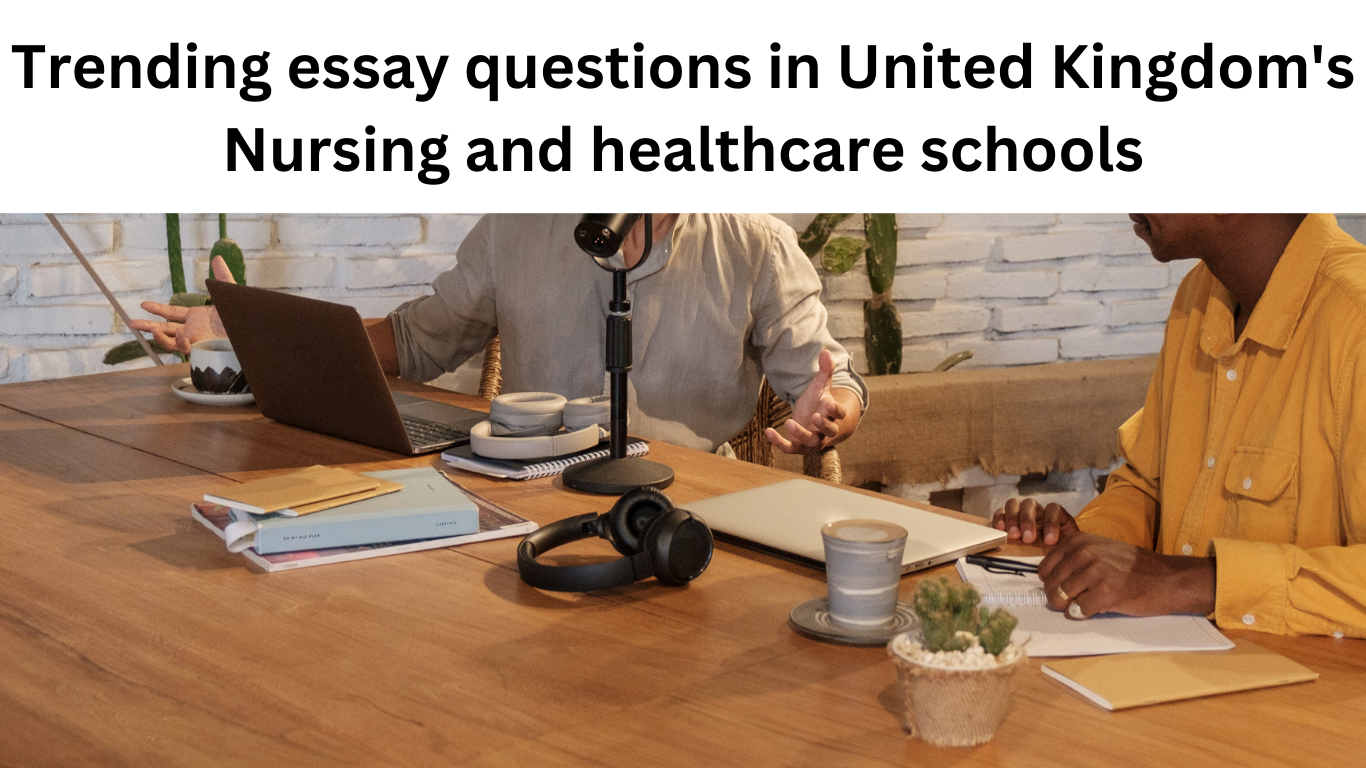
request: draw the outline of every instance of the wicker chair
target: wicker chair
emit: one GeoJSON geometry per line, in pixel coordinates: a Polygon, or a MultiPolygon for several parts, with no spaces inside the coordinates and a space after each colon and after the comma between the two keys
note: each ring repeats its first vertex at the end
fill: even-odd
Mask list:
{"type": "MultiPolygon", "coordinates": [[[[777,396],[765,379],[759,395],[755,414],[748,425],[737,435],[729,441],[738,459],[770,467],[774,464],[772,446],[764,434],[767,427],[780,428],[792,414],[791,405],[777,396]]],[[[478,394],[489,401],[498,396],[502,387],[500,338],[495,337],[486,346],[478,394]]],[[[832,447],[816,455],[804,455],[803,470],[806,475],[837,483],[841,483],[842,477],[839,455],[832,447]]]]}
{"type": "Polygon", "coordinates": [[[502,387],[501,354],[500,338],[496,336],[490,340],[486,346],[478,391],[480,397],[491,401],[500,394],[502,387]]]}

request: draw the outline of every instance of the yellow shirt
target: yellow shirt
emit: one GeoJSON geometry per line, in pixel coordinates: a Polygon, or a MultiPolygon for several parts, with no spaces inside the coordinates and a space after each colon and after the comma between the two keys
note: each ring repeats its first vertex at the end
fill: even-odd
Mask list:
{"type": "Polygon", "coordinates": [[[1279,261],[1240,338],[1234,339],[1233,299],[1201,262],[1180,285],[1166,328],[1164,345],[1143,407],[1118,430],[1124,465],[1111,474],[1106,490],[1077,516],[1081,529],[1172,555],[1204,555],[1216,558],[1216,621],[1220,626],[1286,634],[1335,634],[1366,638],[1366,353],[1366,249],[1341,230],[1332,215],[1309,215],[1301,224],[1279,261]]]}

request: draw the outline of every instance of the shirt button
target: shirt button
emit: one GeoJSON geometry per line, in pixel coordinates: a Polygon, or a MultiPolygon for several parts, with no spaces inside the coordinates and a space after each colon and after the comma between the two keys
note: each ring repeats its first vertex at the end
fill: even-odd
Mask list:
{"type": "Polygon", "coordinates": [[[1226,378],[1230,381],[1234,381],[1237,377],[1237,373],[1231,369],[1226,372],[1226,378]]]}
{"type": "Polygon", "coordinates": [[[1246,478],[1243,483],[1244,490],[1248,490],[1252,487],[1252,482],[1251,478],[1246,478]]]}
{"type": "Polygon", "coordinates": [[[1336,639],[1341,639],[1344,637],[1344,633],[1340,630],[1332,632],[1332,636],[1336,639]]]}
{"type": "Polygon", "coordinates": [[[1181,549],[1182,554],[1189,556],[1193,552],[1192,548],[1190,544],[1184,544],[1181,549]]]}
{"type": "Polygon", "coordinates": [[[1246,625],[1253,625],[1255,622],[1255,617],[1249,613],[1242,616],[1242,622],[1246,625]]]}
{"type": "Polygon", "coordinates": [[[1206,464],[1208,468],[1213,468],[1216,462],[1215,457],[1211,456],[1207,458],[1206,464]]]}

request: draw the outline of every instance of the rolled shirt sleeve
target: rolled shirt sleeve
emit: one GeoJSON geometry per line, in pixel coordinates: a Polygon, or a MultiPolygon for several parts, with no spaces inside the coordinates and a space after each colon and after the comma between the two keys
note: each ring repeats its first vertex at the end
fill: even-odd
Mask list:
{"type": "Polygon", "coordinates": [[[1081,510],[1077,517],[1078,527],[1084,531],[1116,539],[1147,549],[1157,548],[1156,536],[1159,508],[1160,426],[1145,417],[1145,413],[1160,414],[1162,358],[1160,358],[1148,392],[1145,406],[1128,419],[1118,430],[1119,451],[1124,463],[1111,472],[1104,491],[1081,510]]]}
{"type": "Polygon", "coordinates": [[[789,402],[796,400],[819,370],[818,356],[821,350],[829,350],[834,364],[832,386],[853,391],[859,398],[862,410],[866,412],[869,405],[867,386],[861,377],[853,371],[849,353],[829,334],[827,311],[820,298],[822,288],[820,279],[809,259],[798,247],[795,233],[785,227],[773,232],[768,250],[770,257],[764,261],[754,298],[754,324],[750,340],[761,352],[763,372],[776,393],[789,402]]]}
{"type": "Polygon", "coordinates": [[[457,250],[457,266],[437,276],[433,283],[434,293],[401,305],[388,316],[393,324],[399,360],[400,377],[411,381],[428,381],[456,368],[483,348],[497,333],[496,308],[493,271],[496,267],[491,244],[492,218],[483,216],[457,250]]]}

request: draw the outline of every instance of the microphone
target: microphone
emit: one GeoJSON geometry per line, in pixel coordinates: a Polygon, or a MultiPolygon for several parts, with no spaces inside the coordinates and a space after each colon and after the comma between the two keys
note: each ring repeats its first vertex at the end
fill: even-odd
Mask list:
{"type": "Polygon", "coordinates": [[[589,255],[599,258],[610,258],[620,250],[623,240],[643,214],[637,213],[589,213],[583,215],[574,233],[576,244],[589,255]]]}
{"type": "Polygon", "coordinates": [[[574,232],[576,244],[602,269],[612,273],[612,298],[607,307],[605,368],[610,380],[610,443],[608,456],[571,465],[563,471],[562,480],[565,487],[591,493],[619,495],[636,488],[647,487],[663,489],[674,481],[674,472],[666,466],[638,457],[627,457],[628,376],[632,365],[631,308],[627,286],[627,272],[643,265],[651,253],[653,242],[653,214],[583,214],[574,232]],[[630,266],[616,266],[611,260],[618,252],[633,226],[644,216],[644,242],[640,258],[630,266]]]}

